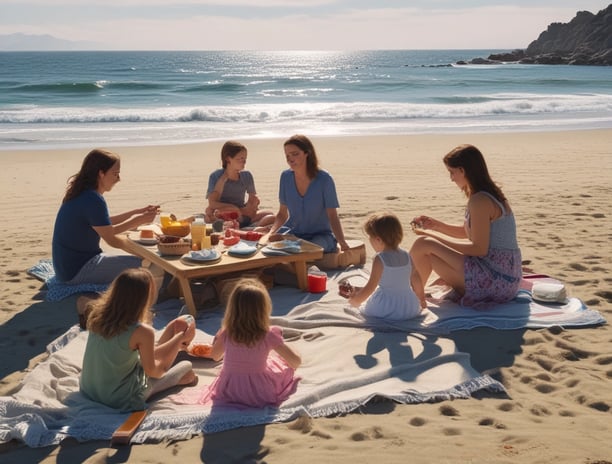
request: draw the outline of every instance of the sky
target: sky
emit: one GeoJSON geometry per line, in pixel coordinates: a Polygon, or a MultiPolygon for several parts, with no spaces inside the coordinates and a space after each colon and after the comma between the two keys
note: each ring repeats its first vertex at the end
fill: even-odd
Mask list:
{"type": "Polygon", "coordinates": [[[0,35],[20,33],[38,35],[48,34],[59,39],[88,42],[87,48],[111,50],[354,50],[377,49],[509,49],[524,48],[553,22],[567,23],[580,11],[589,11],[595,14],[609,5],[604,1],[582,0],[416,0],[78,0],[0,0],[0,35]]]}

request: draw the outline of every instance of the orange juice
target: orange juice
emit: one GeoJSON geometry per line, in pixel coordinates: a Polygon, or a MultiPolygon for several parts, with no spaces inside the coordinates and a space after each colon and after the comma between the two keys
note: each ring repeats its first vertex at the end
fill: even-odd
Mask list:
{"type": "Polygon", "coordinates": [[[205,229],[206,225],[202,218],[198,218],[191,224],[191,238],[193,244],[201,244],[202,239],[205,235],[205,229]]]}
{"type": "Polygon", "coordinates": [[[211,239],[210,235],[208,235],[204,234],[201,239],[201,249],[207,249],[211,248],[211,239]]]}

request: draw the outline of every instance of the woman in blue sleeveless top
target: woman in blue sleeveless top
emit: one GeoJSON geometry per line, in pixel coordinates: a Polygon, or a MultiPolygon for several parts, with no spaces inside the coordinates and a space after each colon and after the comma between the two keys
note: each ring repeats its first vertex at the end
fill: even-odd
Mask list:
{"type": "Polygon", "coordinates": [[[521,253],[517,243],[515,219],[508,201],[502,191],[491,179],[482,153],[473,145],[461,145],[449,152],[443,159],[452,180],[468,197],[464,225],[451,225],[427,216],[416,216],[412,222],[415,233],[419,235],[410,251],[414,264],[424,284],[433,272],[453,288],[460,303],[465,306],[484,308],[494,303],[501,303],[513,299],[518,291],[522,276],[521,253]]]}

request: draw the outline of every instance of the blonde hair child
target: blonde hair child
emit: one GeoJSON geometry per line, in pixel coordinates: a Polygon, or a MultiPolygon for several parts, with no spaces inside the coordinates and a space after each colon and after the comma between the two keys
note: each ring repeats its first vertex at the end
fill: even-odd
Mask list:
{"type": "Polygon", "coordinates": [[[259,280],[245,278],[238,282],[230,294],[221,328],[215,337],[210,356],[217,361],[223,359],[223,365],[219,374],[210,386],[206,388],[199,403],[209,402],[252,407],[278,406],[296,390],[299,378],[295,376],[295,371],[301,363],[301,356],[284,342],[281,327],[270,326],[272,304],[268,291],[259,280]]]}

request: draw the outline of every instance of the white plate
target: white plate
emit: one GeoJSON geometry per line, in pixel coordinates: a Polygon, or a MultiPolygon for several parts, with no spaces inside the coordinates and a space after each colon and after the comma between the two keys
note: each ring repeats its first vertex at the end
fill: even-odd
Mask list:
{"type": "Polygon", "coordinates": [[[135,233],[130,233],[128,236],[131,240],[136,242],[140,244],[148,246],[155,245],[158,243],[158,239],[156,237],[150,238],[141,238],[139,232],[133,232],[135,233]]]}
{"type": "Polygon", "coordinates": [[[207,250],[192,251],[183,255],[185,259],[196,262],[208,262],[218,260],[222,255],[215,249],[205,249],[207,250]]]}
{"type": "Polygon", "coordinates": [[[263,254],[276,255],[280,255],[295,254],[301,252],[301,246],[299,241],[283,240],[282,241],[272,242],[268,243],[262,250],[263,254]]]}
{"type": "Polygon", "coordinates": [[[235,245],[230,247],[227,251],[229,255],[234,256],[251,256],[257,252],[257,247],[250,244],[251,242],[241,241],[235,245]]]}

